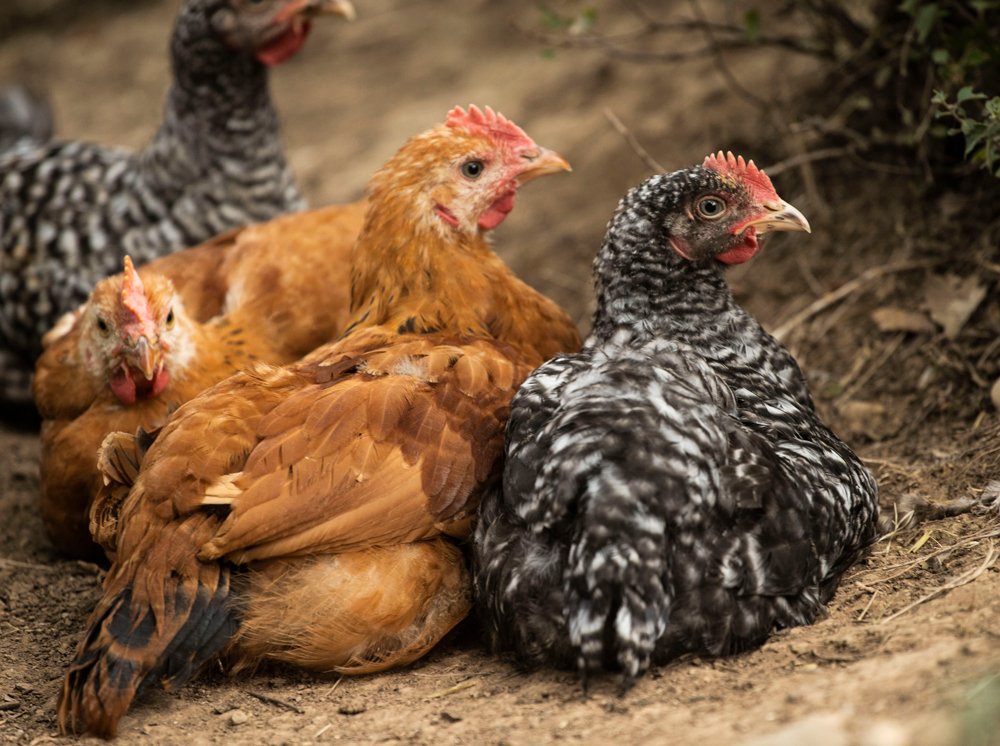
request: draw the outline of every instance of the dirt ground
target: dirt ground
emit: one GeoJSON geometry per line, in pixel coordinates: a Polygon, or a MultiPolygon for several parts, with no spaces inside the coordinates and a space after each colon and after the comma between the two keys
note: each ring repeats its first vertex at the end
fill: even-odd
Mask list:
{"type": "MultiPolygon", "coordinates": [[[[1000,373],[1000,211],[993,186],[940,186],[920,203],[906,180],[874,169],[820,169],[818,190],[805,190],[796,170],[774,179],[779,192],[813,221],[813,235],[777,236],[758,259],[731,272],[738,297],[800,357],[827,420],[859,451],[879,480],[889,533],[848,575],[823,622],[776,635],[760,650],[721,660],[682,659],[653,671],[622,698],[612,677],[595,681],[586,693],[570,671],[526,671],[488,654],[470,620],[425,659],[394,673],[343,679],[274,666],[250,676],[228,677],[220,664],[175,693],[156,691],[140,699],[120,723],[122,745],[374,743],[601,743],[888,746],[995,743],[1000,705],[1000,526],[995,509],[952,515],[957,500],[988,506],[1000,487],[1000,418],[988,392],[1000,373]],[[900,520],[915,507],[922,522],[900,520]]],[[[602,114],[609,106],[667,169],[691,165],[712,150],[731,147],[764,165],[789,155],[708,60],[672,67],[612,62],[596,51],[561,51],[551,57],[509,23],[537,24],[534,0],[358,0],[356,23],[318,23],[305,50],[273,75],[273,87],[300,186],[313,205],[354,200],[370,175],[408,136],[437,123],[454,104],[489,104],[521,124],[535,140],[566,155],[576,171],[532,185],[496,237],[497,250],[521,276],[565,306],[585,331],[592,308],[590,264],[618,198],[650,173],[602,114]]],[[[68,561],[48,546],[37,511],[39,441],[32,427],[1,425],[0,438],[0,742],[38,744],[53,740],[57,688],[100,590],[102,568],[68,561]]],[[[25,80],[51,93],[60,137],[141,147],[155,131],[167,79],[166,38],[181,0],[155,0],[127,13],[12,36],[0,42],[0,81],[25,80]]],[[[800,59],[758,49],[730,56],[742,85],[797,101],[817,71],[800,59]]],[[[600,18],[622,15],[619,2],[595,2],[600,18]]]]}

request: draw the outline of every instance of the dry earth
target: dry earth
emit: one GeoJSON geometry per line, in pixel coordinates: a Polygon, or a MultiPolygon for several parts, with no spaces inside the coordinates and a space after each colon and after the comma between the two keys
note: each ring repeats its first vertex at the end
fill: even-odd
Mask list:
{"type": "MultiPolygon", "coordinates": [[[[885,746],[995,743],[1000,706],[1000,575],[993,565],[1000,537],[995,513],[950,516],[932,508],[923,523],[900,528],[851,571],[821,623],[776,635],[760,650],[723,660],[683,659],[652,672],[622,698],[612,678],[596,681],[585,695],[573,673],[548,670],[528,672],[488,654],[470,621],[426,659],[396,672],[345,680],[278,667],[234,679],[218,665],[175,694],[158,691],[142,698],[122,721],[119,743],[130,744],[497,743],[789,744],[885,746]]],[[[754,109],[734,95],[710,61],[668,67],[609,62],[598,51],[562,51],[550,59],[509,24],[511,17],[532,25],[538,14],[531,0],[357,0],[358,22],[318,24],[305,51],[274,74],[274,92],[285,123],[288,152],[306,196],[316,205],[353,200],[375,168],[409,136],[439,121],[454,104],[490,104],[520,123],[538,142],[562,152],[575,166],[574,174],[531,186],[497,236],[497,249],[520,275],[567,307],[583,329],[591,313],[590,263],[617,199],[648,173],[601,113],[610,106],[667,168],[697,163],[710,149],[734,147],[764,163],[788,153],[766,137],[754,109]]],[[[873,267],[907,263],[908,269],[875,275],[788,330],[787,341],[803,362],[824,412],[876,472],[889,517],[922,500],[935,506],[982,495],[990,479],[1000,478],[1000,418],[989,399],[989,384],[1000,375],[997,211],[982,188],[943,190],[919,204],[905,180],[868,170],[831,168],[817,193],[801,193],[794,172],[775,179],[781,194],[816,219],[813,236],[778,237],[759,259],[731,274],[739,297],[773,329],[873,267]],[[947,271],[973,278],[989,293],[959,333],[950,339],[939,331],[881,331],[870,312],[887,306],[922,314],[935,278],[947,271]]],[[[32,428],[1,427],[0,444],[0,742],[37,744],[56,739],[53,718],[58,685],[99,592],[102,569],[62,559],[46,542],[37,510],[39,442],[32,428]]],[[[60,136],[140,147],[154,132],[167,79],[165,43],[180,0],[156,0],[127,13],[7,38],[0,45],[0,81],[26,79],[51,92],[60,136]]],[[[796,99],[816,71],[799,59],[759,50],[729,57],[744,86],[796,99]]],[[[597,2],[602,18],[622,13],[618,3],[597,2]]]]}

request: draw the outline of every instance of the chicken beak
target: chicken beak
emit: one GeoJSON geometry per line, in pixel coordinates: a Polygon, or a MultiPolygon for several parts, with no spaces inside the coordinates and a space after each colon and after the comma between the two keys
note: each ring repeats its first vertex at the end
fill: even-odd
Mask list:
{"type": "Polygon", "coordinates": [[[139,337],[136,343],[130,348],[126,350],[125,356],[129,363],[142,372],[147,381],[152,380],[159,364],[161,356],[145,335],[139,337]]]}
{"type": "Polygon", "coordinates": [[[758,234],[780,231],[804,231],[811,234],[811,229],[807,220],[799,210],[782,200],[765,200],[762,204],[766,212],[762,215],[740,226],[740,230],[755,225],[758,234]]]}
{"type": "Polygon", "coordinates": [[[525,166],[517,175],[517,185],[522,185],[540,176],[552,174],[562,171],[572,171],[570,164],[558,153],[541,147],[521,153],[521,157],[527,162],[525,166]]]}
{"type": "Polygon", "coordinates": [[[318,15],[338,15],[342,16],[349,21],[353,21],[357,18],[355,8],[349,0],[317,0],[311,4],[312,12],[318,15]]]}
{"type": "Polygon", "coordinates": [[[293,0],[275,16],[274,23],[281,23],[297,15],[301,15],[307,18],[325,15],[340,15],[351,21],[355,20],[357,14],[350,0],[293,0]]]}

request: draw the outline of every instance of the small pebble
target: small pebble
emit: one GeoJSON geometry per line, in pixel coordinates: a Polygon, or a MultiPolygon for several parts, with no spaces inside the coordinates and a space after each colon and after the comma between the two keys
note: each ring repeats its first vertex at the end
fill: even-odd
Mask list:
{"type": "Polygon", "coordinates": [[[232,725],[240,725],[246,723],[248,719],[247,713],[238,709],[229,713],[229,720],[232,725]]]}

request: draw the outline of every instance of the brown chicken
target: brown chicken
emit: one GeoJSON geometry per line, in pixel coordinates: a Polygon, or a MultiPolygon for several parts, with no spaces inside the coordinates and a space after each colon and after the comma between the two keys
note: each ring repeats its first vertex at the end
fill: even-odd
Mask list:
{"type": "Polygon", "coordinates": [[[48,535],[57,549],[80,558],[99,559],[104,552],[92,541],[88,525],[90,504],[103,482],[97,468],[97,451],[108,432],[157,429],[185,401],[256,360],[276,364],[290,363],[343,331],[349,316],[349,253],[363,221],[364,203],[288,216],[235,233],[205,245],[155,261],[135,274],[128,263],[125,274],[99,282],[89,300],[45,351],[36,368],[35,397],[42,416],[41,512],[48,535]],[[177,291],[169,278],[174,278],[184,291],[177,291]],[[187,313],[189,298],[196,314],[187,313]]]}
{"type": "Polygon", "coordinates": [[[482,488],[497,478],[509,403],[518,385],[542,360],[579,347],[581,338],[565,312],[514,277],[489,246],[484,235],[512,211],[517,189],[531,178],[569,168],[561,157],[534,144],[520,129],[499,115],[453,110],[446,123],[408,141],[372,181],[366,221],[352,255],[352,321],[345,336],[285,368],[258,365],[219,384],[181,407],[153,443],[112,435],[102,457],[110,477],[135,482],[128,494],[112,485],[95,505],[94,514],[116,559],[105,581],[105,592],[63,683],[59,707],[60,729],[110,736],[135,696],[156,683],[177,688],[217,652],[227,647],[238,670],[267,657],[324,670],[363,673],[409,662],[430,649],[471,608],[468,572],[453,539],[465,539],[482,488]]]}
{"type": "MultiPolygon", "coordinates": [[[[366,201],[350,204],[306,211],[231,231],[198,246],[153,261],[140,268],[142,273],[152,272],[170,280],[190,319],[199,323],[244,307],[249,318],[267,319],[268,325],[250,332],[263,333],[270,330],[281,337],[274,342],[295,360],[343,331],[350,315],[349,254],[363,222],[366,201]]],[[[88,303],[65,315],[43,339],[44,352],[37,362],[33,390],[36,406],[45,419],[65,419],[81,415],[108,386],[102,370],[85,365],[81,350],[82,316],[88,303]]]]}

